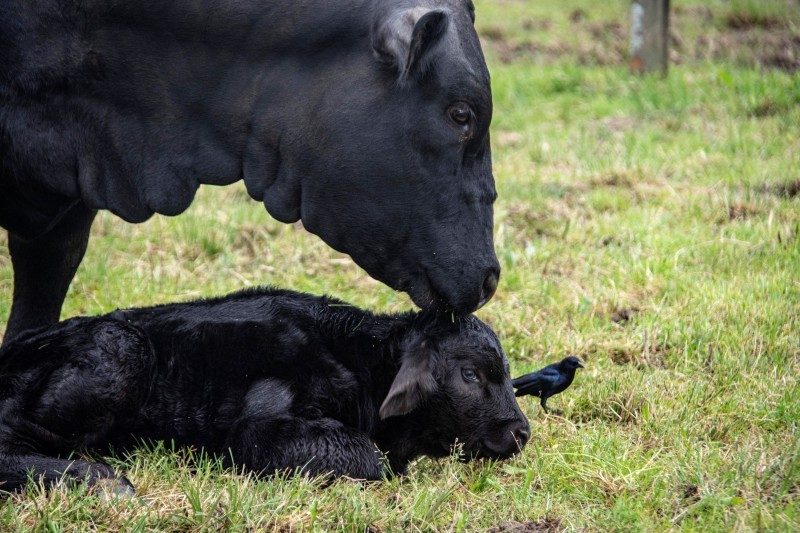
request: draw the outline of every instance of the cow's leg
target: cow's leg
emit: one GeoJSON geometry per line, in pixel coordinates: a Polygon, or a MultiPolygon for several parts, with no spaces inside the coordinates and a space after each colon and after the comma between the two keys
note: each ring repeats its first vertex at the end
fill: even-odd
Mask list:
{"type": "Polygon", "coordinates": [[[134,489],[127,479],[117,475],[111,467],[100,463],[78,460],[63,459],[32,454],[23,455],[7,454],[0,452],[0,492],[18,492],[25,488],[29,480],[40,482],[46,487],[51,487],[61,481],[69,485],[85,482],[89,487],[96,487],[118,496],[134,495],[134,489]]]}
{"type": "Polygon", "coordinates": [[[235,466],[239,466],[262,475],[270,475],[276,472],[297,471],[314,476],[321,475],[345,476],[356,479],[371,480],[381,480],[385,474],[382,456],[376,446],[366,434],[332,419],[308,420],[296,418],[289,420],[276,421],[252,420],[246,423],[246,428],[240,430],[230,442],[231,458],[235,466]]]}
{"type": "Polygon", "coordinates": [[[70,209],[57,224],[45,234],[33,240],[26,241],[9,232],[9,250],[14,272],[14,290],[12,307],[3,342],[7,342],[23,331],[57,322],[66,293],[86,250],[90,228],[96,212],[79,203],[70,209]]]}

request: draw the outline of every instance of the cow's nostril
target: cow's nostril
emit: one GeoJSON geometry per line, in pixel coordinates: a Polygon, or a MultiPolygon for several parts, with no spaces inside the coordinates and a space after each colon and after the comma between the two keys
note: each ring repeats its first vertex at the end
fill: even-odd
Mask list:
{"type": "Polygon", "coordinates": [[[492,298],[496,291],[499,279],[497,272],[493,269],[484,279],[481,291],[479,307],[481,307],[492,298]]]}

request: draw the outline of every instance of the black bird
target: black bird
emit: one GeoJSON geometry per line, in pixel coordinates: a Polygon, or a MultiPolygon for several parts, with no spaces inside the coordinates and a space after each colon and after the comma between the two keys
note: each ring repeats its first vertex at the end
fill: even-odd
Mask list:
{"type": "Polygon", "coordinates": [[[516,396],[530,395],[540,397],[540,403],[545,412],[549,413],[546,403],[548,398],[565,390],[571,385],[574,379],[576,370],[583,367],[581,362],[576,356],[568,356],[559,362],[547,366],[538,371],[520,376],[512,381],[516,396]]]}

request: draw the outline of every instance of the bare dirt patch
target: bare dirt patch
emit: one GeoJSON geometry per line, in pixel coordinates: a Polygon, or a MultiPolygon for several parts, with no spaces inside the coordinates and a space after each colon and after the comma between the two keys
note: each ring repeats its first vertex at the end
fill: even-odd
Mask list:
{"type": "Polygon", "coordinates": [[[523,21],[522,26],[524,30],[531,31],[542,31],[550,29],[552,25],[551,21],[548,19],[536,19],[528,18],[523,21]]]}
{"type": "Polygon", "coordinates": [[[599,242],[600,246],[604,247],[615,246],[621,246],[623,243],[620,238],[613,236],[609,235],[603,237],[599,242]]]}
{"type": "Polygon", "coordinates": [[[648,345],[635,348],[623,347],[612,348],[609,352],[610,359],[617,365],[633,365],[641,369],[654,368],[663,368],[666,366],[664,360],[665,348],[657,345],[653,346],[648,345]]]}
{"type": "Polygon", "coordinates": [[[618,324],[624,324],[630,321],[639,309],[635,307],[622,307],[624,308],[619,308],[612,312],[610,316],[611,321],[618,324]]]}
{"type": "Polygon", "coordinates": [[[760,192],[774,195],[780,198],[792,199],[800,195],[800,178],[797,179],[775,184],[768,185],[764,185],[760,188],[760,192]]]}
{"type": "Polygon", "coordinates": [[[705,34],[697,37],[694,49],[694,60],[718,60],[729,59],[742,64],[747,64],[793,72],[800,70],[800,36],[795,35],[789,30],[785,28],[777,28],[769,31],[748,29],[742,30],[735,30],[714,34],[705,34]]]}
{"type": "Polygon", "coordinates": [[[569,16],[569,20],[574,23],[578,23],[584,21],[587,17],[586,12],[582,9],[579,8],[572,11],[569,16]]]}
{"type": "Polygon", "coordinates": [[[515,234],[520,234],[527,240],[534,236],[541,237],[559,237],[563,231],[562,224],[542,210],[533,209],[531,206],[524,202],[510,202],[507,209],[507,214],[503,221],[515,234]]]}
{"type": "Polygon", "coordinates": [[[768,43],[760,57],[761,63],[765,66],[775,68],[789,72],[795,72],[800,70],[800,36],[791,36],[780,34],[774,36],[768,43]]]}
{"type": "Polygon", "coordinates": [[[743,202],[736,202],[729,205],[727,209],[726,217],[719,222],[725,222],[740,221],[748,219],[760,213],[759,209],[751,204],[743,202]]]}
{"type": "Polygon", "coordinates": [[[759,118],[774,116],[781,114],[787,111],[789,106],[785,103],[777,102],[770,98],[766,98],[759,103],[753,106],[750,110],[750,115],[759,118]]]}
{"type": "Polygon", "coordinates": [[[727,14],[724,18],[724,22],[727,27],[732,29],[741,30],[756,28],[770,29],[779,27],[783,25],[781,20],[775,17],[754,13],[743,11],[738,11],[727,14]]]}
{"type": "Polygon", "coordinates": [[[505,32],[502,27],[492,26],[484,27],[479,30],[479,35],[484,38],[490,41],[495,42],[506,42],[506,37],[505,32]]]}
{"type": "MultiPolygon", "coordinates": [[[[645,335],[644,339],[639,341],[632,340],[611,342],[602,344],[591,344],[576,352],[582,359],[591,360],[603,355],[607,356],[613,362],[618,365],[632,365],[641,370],[649,370],[655,368],[666,368],[667,364],[665,358],[669,350],[668,346],[649,335],[645,335]]],[[[632,317],[636,313],[629,308],[615,310],[609,317],[613,319],[623,320],[624,316],[632,317]]]]}
{"type": "Polygon", "coordinates": [[[692,503],[699,501],[699,487],[694,484],[687,484],[682,487],[681,490],[682,500],[692,503]]]}
{"type": "Polygon", "coordinates": [[[560,520],[556,518],[545,517],[537,521],[527,521],[523,522],[517,521],[506,521],[496,525],[488,529],[486,533],[554,533],[562,531],[565,529],[560,520]]]}
{"type": "Polygon", "coordinates": [[[773,189],[773,193],[780,197],[789,198],[793,198],[797,197],[800,193],[800,177],[798,179],[774,186],[773,189]]]}
{"type": "Polygon", "coordinates": [[[607,21],[609,22],[597,23],[592,23],[587,26],[589,32],[592,37],[597,40],[621,40],[625,39],[625,33],[623,29],[623,25],[618,21],[607,21]]]}
{"type": "Polygon", "coordinates": [[[605,187],[628,188],[632,188],[641,181],[641,177],[638,172],[626,170],[621,171],[612,171],[599,174],[591,178],[589,182],[590,186],[595,187],[605,187]]]}
{"type": "Polygon", "coordinates": [[[509,63],[526,58],[543,60],[548,63],[553,60],[564,56],[568,54],[570,50],[566,45],[560,44],[550,45],[532,41],[518,42],[516,43],[509,40],[499,40],[493,42],[495,50],[497,51],[500,61],[504,63],[509,63]]]}

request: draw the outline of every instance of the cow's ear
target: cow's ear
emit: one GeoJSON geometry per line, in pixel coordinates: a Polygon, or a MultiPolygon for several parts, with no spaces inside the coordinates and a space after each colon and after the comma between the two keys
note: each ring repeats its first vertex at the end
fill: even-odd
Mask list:
{"type": "Polygon", "coordinates": [[[448,19],[446,13],[442,11],[434,10],[426,13],[417,21],[413,29],[404,75],[409,78],[413,73],[422,71],[422,65],[424,58],[428,51],[442,36],[447,26],[448,19]]]}
{"type": "Polygon", "coordinates": [[[402,362],[400,368],[380,409],[379,414],[381,419],[408,414],[425,401],[437,389],[437,383],[433,374],[434,353],[427,341],[421,341],[414,349],[406,350],[402,357],[402,362]]]}
{"type": "Polygon", "coordinates": [[[373,40],[373,49],[380,61],[396,70],[401,79],[406,79],[424,71],[426,63],[425,59],[433,45],[437,43],[446,30],[449,19],[447,13],[441,10],[429,10],[422,8],[412,8],[398,13],[393,16],[374,33],[373,40]]]}

